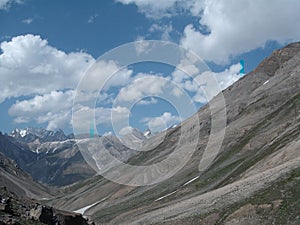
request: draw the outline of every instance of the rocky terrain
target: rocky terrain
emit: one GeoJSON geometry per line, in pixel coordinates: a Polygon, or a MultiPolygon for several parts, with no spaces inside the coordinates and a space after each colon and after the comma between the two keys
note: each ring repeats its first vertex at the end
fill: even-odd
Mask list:
{"type": "Polygon", "coordinates": [[[40,204],[39,202],[15,195],[14,193],[8,191],[6,187],[0,187],[0,224],[7,225],[70,225],[83,225],[94,224],[88,222],[81,214],[71,213],[60,210],[58,210],[48,206],[40,204]]]}
{"type": "Polygon", "coordinates": [[[0,154],[0,185],[5,187],[9,190],[19,195],[20,196],[25,196],[31,198],[40,199],[45,198],[49,198],[52,196],[51,193],[48,188],[39,184],[35,182],[34,181],[31,176],[23,171],[15,162],[10,159],[6,157],[1,153],[0,154]]]}
{"type": "Polygon", "coordinates": [[[51,189],[43,186],[33,181],[31,177],[21,169],[10,159],[0,154],[0,224],[16,225],[35,224],[62,225],[89,225],[88,221],[79,214],[58,210],[42,203],[44,201],[58,195],[58,190],[51,189]]]}

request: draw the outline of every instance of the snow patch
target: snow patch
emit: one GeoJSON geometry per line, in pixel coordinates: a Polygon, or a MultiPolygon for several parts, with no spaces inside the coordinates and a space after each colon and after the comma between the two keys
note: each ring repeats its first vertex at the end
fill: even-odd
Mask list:
{"type": "Polygon", "coordinates": [[[263,85],[267,84],[268,82],[269,84],[269,80],[268,80],[264,82],[263,85]]]}
{"type": "Polygon", "coordinates": [[[149,137],[147,136],[151,135],[151,131],[149,130],[147,130],[144,134],[145,137],[149,137]]]}
{"type": "Polygon", "coordinates": [[[95,202],[97,203],[94,203],[85,207],[79,209],[73,212],[78,213],[79,213],[83,215],[85,212],[86,211],[92,207],[99,203],[100,202],[95,202]]]}
{"type": "Polygon", "coordinates": [[[99,170],[101,170],[101,166],[98,164],[97,159],[93,154],[92,157],[93,158],[95,162],[97,167],[98,167],[99,170]]]}
{"type": "Polygon", "coordinates": [[[199,176],[196,177],[190,180],[184,184],[182,185],[185,186],[189,184],[199,178],[199,176]]]}
{"type": "Polygon", "coordinates": [[[19,132],[21,137],[23,137],[27,135],[27,130],[22,130],[19,132]]]}
{"type": "Polygon", "coordinates": [[[155,200],[155,202],[163,199],[177,192],[177,191],[177,190],[170,193],[155,200]]]}
{"type": "Polygon", "coordinates": [[[100,203],[101,202],[106,201],[104,200],[108,199],[108,197],[106,197],[102,199],[101,200],[96,202],[92,204],[79,209],[75,211],[72,212],[77,213],[79,213],[83,215],[87,210],[96,205],[100,203]]]}

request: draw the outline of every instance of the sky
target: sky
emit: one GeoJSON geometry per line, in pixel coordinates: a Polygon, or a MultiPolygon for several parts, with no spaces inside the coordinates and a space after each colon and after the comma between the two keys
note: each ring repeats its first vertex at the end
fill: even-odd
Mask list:
{"type": "MultiPolygon", "coordinates": [[[[273,51],[300,39],[300,0],[273,0],[271,5],[269,0],[228,0],[224,1],[212,0],[166,0],[162,1],[152,0],[77,0],[71,1],[63,0],[0,0],[0,104],[1,132],[10,132],[13,128],[40,127],[52,130],[62,129],[67,133],[73,132],[73,122],[72,113],[74,109],[80,112],[95,112],[93,120],[85,118],[84,113],[75,118],[88,125],[83,126],[83,132],[92,126],[102,135],[115,131],[114,124],[118,127],[118,133],[124,134],[134,128],[142,130],[150,129],[157,132],[177,124],[188,117],[209,100],[201,88],[207,84],[202,78],[206,76],[214,76],[218,82],[220,89],[224,89],[242,77],[240,60],[244,60],[244,72],[248,73],[273,51]],[[136,52],[143,54],[147,51],[147,40],[154,40],[171,42],[198,55],[208,67],[208,71],[190,69],[191,78],[177,69],[183,64],[174,66],[150,62],[139,63],[121,67],[117,61],[98,60],[102,55],[111,50],[128,43],[136,42],[136,52]],[[97,76],[90,84],[97,83],[108,73],[118,71],[102,90],[98,90],[96,103],[93,107],[82,104],[74,105],[77,88],[89,69],[96,64],[100,66],[97,76]],[[188,95],[192,105],[190,109],[183,113],[173,103],[162,97],[172,82],[188,95]],[[134,103],[128,108],[129,101],[134,103]]],[[[91,100],[87,93],[83,98],[91,100]]]]}

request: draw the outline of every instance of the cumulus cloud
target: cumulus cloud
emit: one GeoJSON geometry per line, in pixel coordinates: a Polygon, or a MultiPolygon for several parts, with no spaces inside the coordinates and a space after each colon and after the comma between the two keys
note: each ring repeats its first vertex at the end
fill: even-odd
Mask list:
{"type": "MultiPolygon", "coordinates": [[[[38,124],[47,124],[47,129],[52,130],[68,127],[71,125],[72,115],[73,98],[75,94],[75,90],[71,90],[67,91],[53,91],[48,94],[40,95],[34,97],[28,100],[18,101],[9,108],[9,115],[14,117],[14,123],[23,123],[34,122],[38,124]]],[[[111,108],[107,107],[97,107],[94,109],[87,106],[79,105],[75,107],[76,111],[75,116],[77,127],[83,130],[88,131],[90,124],[90,115],[95,115],[96,125],[107,125],[111,123],[112,117],[116,123],[117,122],[125,118],[127,118],[130,112],[127,108],[118,106],[111,108]]]]}
{"type": "MultiPolygon", "coordinates": [[[[9,108],[9,115],[14,117],[14,123],[25,123],[34,122],[38,124],[47,124],[47,129],[52,130],[69,127],[71,125],[72,117],[73,98],[75,94],[75,90],[71,90],[67,91],[53,91],[48,94],[36,96],[28,100],[18,101],[9,108]]],[[[125,107],[117,106],[111,108],[109,107],[98,107],[92,108],[88,106],[80,105],[76,105],[75,110],[76,110],[74,120],[76,120],[77,129],[85,131],[89,130],[90,119],[91,121],[91,115],[95,115],[96,125],[107,125],[111,124],[112,119],[117,122],[125,118],[129,117],[130,110],[125,107]]],[[[87,97],[86,101],[90,101],[89,95],[87,97]]]]}
{"type": "Polygon", "coordinates": [[[73,114],[73,123],[74,121],[76,122],[72,124],[75,125],[76,131],[86,132],[89,131],[91,119],[91,115],[95,115],[95,125],[104,125],[108,126],[112,124],[112,119],[114,123],[117,123],[127,118],[129,118],[130,111],[128,108],[119,106],[113,107],[112,108],[106,107],[99,107],[93,108],[86,106],[78,105],[75,107],[75,111],[73,114]]]}
{"type": "MultiPolygon", "coordinates": [[[[2,51],[0,58],[0,103],[9,98],[14,97],[25,97],[26,100],[18,101],[10,107],[9,113],[14,119],[15,123],[23,123],[34,122],[40,124],[46,123],[48,129],[64,128],[70,126],[71,122],[71,112],[76,88],[80,80],[87,70],[92,64],[96,65],[95,70],[91,70],[89,79],[85,83],[85,92],[77,93],[78,101],[85,104],[95,101],[95,96],[98,96],[98,101],[104,101],[109,102],[111,97],[107,91],[111,88],[126,85],[130,80],[133,71],[126,68],[120,68],[115,61],[100,61],[96,62],[92,56],[83,52],[76,52],[66,53],[51,46],[39,36],[28,34],[14,37],[9,41],[2,42],[0,46],[2,51]],[[102,93],[99,94],[99,82],[106,82],[102,93]]],[[[97,119],[97,124],[103,124],[110,120],[112,112],[117,120],[129,112],[121,107],[107,108],[103,107],[99,107],[94,111],[98,114],[97,119]]],[[[82,106],[81,110],[87,109],[82,106]]]]}
{"type": "MultiPolygon", "coordinates": [[[[133,72],[132,70],[124,69],[124,68],[122,69],[118,67],[118,72],[114,74],[113,75],[107,82],[105,86],[105,89],[110,89],[108,88],[123,86],[129,83],[131,79],[133,72]]],[[[106,66],[107,68],[107,65],[106,66]]]]}
{"type": "Polygon", "coordinates": [[[145,123],[149,128],[151,131],[155,132],[164,130],[177,123],[181,121],[180,117],[172,115],[170,112],[165,112],[160,116],[152,118],[143,118],[141,122],[145,123]]]}
{"type": "MultiPolygon", "coordinates": [[[[194,101],[205,102],[203,93],[199,91],[199,87],[195,83],[204,86],[203,79],[203,73],[199,75],[200,71],[182,60],[170,78],[165,78],[158,75],[140,73],[133,77],[133,71],[126,68],[120,68],[115,61],[95,61],[91,56],[84,52],[65,53],[49,45],[47,41],[38,36],[30,35],[16,37],[1,43],[2,54],[0,56],[0,86],[2,91],[0,95],[0,101],[13,97],[25,96],[25,100],[18,101],[10,107],[9,112],[16,123],[23,123],[34,122],[38,124],[47,124],[48,129],[64,128],[71,125],[71,111],[75,94],[75,88],[82,75],[91,64],[95,62],[95,69],[90,71],[91,75],[86,83],[85,92],[79,95],[78,102],[82,104],[77,109],[77,119],[82,121],[81,127],[89,125],[85,116],[90,116],[92,112],[96,112],[96,124],[110,124],[112,114],[114,121],[120,121],[129,116],[130,110],[122,105],[111,107],[96,107],[95,111],[91,108],[89,103],[97,96],[99,101],[105,101],[108,105],[109,98],[113,98],[112,93],[106,92],[112,87],[122,87],[117,97],[119,102],[129,102],[141,100],[136,104],[145,105],[158,103],[154,97],[143,99],[144,97],[162,95],[169,87],[171,80],[179,85],[173,89],[174,94],[179,97],[182,93],[180,87],[194,94],[194,101]],[[103,93],[98,94],[98,82],[106,82],[103,93]],[[194,81],[189,76],[185,76],[182,71],[192,74],[194,81]]],[[[222,90],[239,78],[240,65],[238,64],[221,73],[210,73],[205,75],[215,75],[222,90]]],[[[149,119],[147,123],[157,129],[163,126],[167,126],[178,118],[167,113],[158,118],[149,119]]]]}
{"type": "Polygon", "coordinates": [[[137,105],[152,105],[157,103],[159,101],[155,98],[151,97],[150,99],[144,99],[138,102],[137,105]]]}
{"type": "Polygon", "coordinates": [[[78,82],[88,66],[92,64],[94,61],[93,57],[83,52],[72,52],[68,54],[49,45],[47,41],[38,36],[29,34],[15,37],[10,41],[3,41],[0,46],[3,53],[0,56],[0,87],[1,91],[0,96],[0,103],[7,98],[38,94],[47,94],[54,90],[70,89],[75,88],[78,82]]]}
{"type": "Polygon", "coordinates": [[[239,63],[231,66],[230,68],[218,73],[209,71],[204,72],[197,76],[196,76],[192,82],[188,80],[184,82],[184,88],[192,92],[196,92],[196,93],[192,99],[196,102],[202,103],[206,103],[219,93],[220,91],[225,89],[231,85],[238,80],[241,76],[240,72],[241,66],[239,63]]]}
{"type": "Polygon", "coordinates": [[[119,131],[119,134],[123,136],[129,134],[133,132],[134,128],[130,126],[127,126],[123,128],[119,131]]]}
{"type": "Polygon", "coordinates": [[[221,1],[217,0],[192,0],[188,1],[182,0],[168,0],[164,1],[150,0],[116,0],[124,4],[135,4],[138,8],[139,12],[144,13],[146,17],[154,19],[159,19],[166,16],[172,16],[180,14],[191,15],[199,18],[199,24],[188,24],[184,29],[183,36],[180,42],[184,47],[193,50],[205,60],[214,62],[220,64],[226,64],[233,57],[264,46],[268,40],[276,41],[282,44],[300,40],[300,23],[294,23],[300,20],[300,1],[294,0],[274,0],[271,4],[267,1],[253,0],[236,1],[236,0],[221,1]],[[208,30],[205,34],[199,30],[208,30]]]}
{"type": "Polygon", "coordinates": [[[108,61],[102,60],[95,62],[93,66],[89,68],[84,80],[83,80],[81,84],[81,88],[87,91],[93,92],[94,91],[99,91],[99,88],[104,89],[102,90],[106,91],[113,87],[116,87],[125,85],[130,82],[130,78],[133,72],[132,70],[128,70],[127,68],[123,68],[119,67],[115,61],[111,60],[108,61]]]}
{"type": "Polygon", "coordinates": [[[166,0],[159,2],[161,1],[153,0],[116,0],[116,1],[126,5],[130,4],[134,4],[138,7],[138,11],[143,14],[148,18],[156,20],[159,19],[166,17],[170,17],[183,14],[190,14],[194,16],[199,16],[199,14],[202,10],[203,9],[203,5],[205,1],[195,0],[166,0]]]}
{"type": "Polygon", "coordinates": [[[171,24],[167,25],[162,25],[155,23],[154,24],[153,23],[149,29],[149,32],[154,33],[154,32],[158,32],[161,33],[161,39],[164,41],[170,41],[172,39],[170,35],[173,31],[173,26],[171,24]]]}
{"type": "Polygon", "coordinates": [[[176,68],[171,75],[174,82],[179,83],[180,83],[184,80],[190,78],[188,77],[193,77],[199,74],[200,72],[208,70],[208,67],[202,68],[205,64],[201,65],[196,65],[190,63],[196,63],[198,59],[195,59],[193,55],[189,54],[185,56],[188,58],[186,59],[182,59],[178,65],[177,64],[176,68]]]}
{"type": "Polygon", "coordinates": [[[138,37],[137,38],[135,43],[135,47],[137,55],[141,55],[143,53],[147,53],[149,50],[149,42],[145,41],[145,38],[140,36],[138,37]]]}
{"type": "Polygon", "coordinates": [[[20,0],[0,0],[0,10],[8,9],[13,3],[17,3],[19,4],[23,2],[20,0]]]}
{"type": "Polygon", "coordinates": [[[136,4],[140,13],[142,13],[146,16],[150,18],[160,18],[164,16],[166,16],[174,12],[171,11],[176,9],[172,7],[174,6],[174,4],[179,0],[166,0],[162,1],[152,0],[117,0],[117,2],[121,2],[123,4],[127,4],[125,5],[132,4],[136,4]]]}
{"type": "Polygon", "coordinates": [[[122,88],[119,93],[118,98],[119,101],[125,101],[129,102],[138,100],[145,97],[157,95],[163,93],[163,90],[168,81],[167,79],[157,76],[146,74],[139,74],[138,76],[139,78],[134,80],[131,84],[126,87],[122,88]]]}
{"type": "MultiPolygon", "coordinates": [[[[28,96],[27,100],[18,101],[10,107],[9,114],[13,117],[16,123],[26,123],[34,121],[39,124],[47,123],[48,129],[52,129],[68,127],[71,122],[71,113],[75,89],[80,79],[89,66],[95,62],[94,58],[86,53],[80,52],[65,53],[49,45],[47,41],[38,36],[28,34],[15,37],[10,41],[2,42],[0,46],[2,51],[0,58],[0,86],[1,90],[0,97],[0,103],[6,99],[12,97],[28,96]]],[[[101,61],[97,62],[101,68],[101,71],[93,71],[95,76],[88,84],[90,89],[100,80],[103,73],[116,74],[109,79],[106,84],[106,88],[114,87],[125,84],[129,82],[132,71],[120,68],[112,61],[106,62],[101,61]]],[[[115,112],[117,120],[121,114],[127,113],[118,108],[97,108],[98,117],[97,122],[100,124],[110,120],[111,111],[115,112]]],[[[95,96],[94,89],[90,92],[80,93],[80,101],[84,102],[88,102],[95,96]]],[[[108,93],[103,93],[97,97],[101,100],[105,99],[109,97],[108,93]]]]}
{"type": "Polygon", "coordinates": [[[198,0],[166,0],[162,1],[152,0],[116,0],[116,1],[126,5],[130,4],[134,4],[138,7],[138,11],[143,14],[148,18],[153,19],[160,19],[164,17],[169,17],[180,14],[186,13],[190,13],[193,15],[198,15],[199,13],[202,9],[202,1],[198,0]]]}
{"type": "Polygon", "coordinates": [[[300,39],[300,24],[294,22],[300,20],[300,2],[292,0],[283,1],[279,0],[274,0],[271,5],[268,1],[250,0],[242,1],[228,0],[230,1],[207,0],[202,3],[202,12],[200,15],[199,26],[205,26],[209,29],[210,33],[206,35],[202,34],[194,25],[190,24],[185,27],[184,32],[184,36],[180,43],[185,47],[193,50],[203,58],[209,61],[213,61],[220,64],[228,63],[231,57],[247,52],[260,47],[264,47],[267,40],[275,40],[282,44],[286,42],[296,41],[300,39]]]}
{"type": "Polygon", "coordinates": [[[72,100],[74,95],[74,91],[70,90],[65,92],[59,91],[53,91],[48,94],[35,96],[35,97],[28,100],[18,101],[10,107],[9,111],[9,115],[15,117],[14,121],[17,123],[27,123],[33,121],[39,124],[46,123],[48,129],[52,130],[53,129],[62,128],[70,125],[71,117],[72,100]]]}

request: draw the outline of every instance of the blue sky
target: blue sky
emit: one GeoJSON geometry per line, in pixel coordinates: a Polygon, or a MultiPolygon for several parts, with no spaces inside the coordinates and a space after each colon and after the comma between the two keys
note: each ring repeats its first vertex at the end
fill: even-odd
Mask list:
{"type": "MultiPolygon", "coordinates": [[[[298,41],[300,37],[300,25],[294,22],[299,20],[300,3],[296,0],[274,0],[270,6],[269,1],[246,0],[240,1],[192,0],[188,1],[178,0],[159,1],[155,0],[90,0],[86,1],[32,0],[0,0],[0,84],[1,88],[0,101],[1,132],[8,132],[17,127],[43,127],[54,130],[60,128],[68,133],[72,132],[72,111],[74,92],[86,69],[94,63],[97,58],[109,50],[130,42],[148,40],[160,40],[173,42],[198,54],[207,64],[223,89],[239,78],[239,61],[244,59],[246,74],[256,67],[258,63],[273,51],[291,42],[298,41]]],[[[175,68],[152,63],[143,63],[124,68],[118,76],[118,85],[112,86],[98,101],[97,106],[96,125],[100,134],[113,131],[110,122],[111,112],[115,110],[129,116],[129,125],[144,130],[149,127],[156,131],[164,129],[183,120],[172,104],[155,97],[156,93],[152,92],[142,99],[132,109],[113,108],[113,99],[120,93],[133,88],[126,96],[133,92],[136,96],[139,87],[155,87],[155,83],[134,83],[139,86],[132,85],[137,77],[162,77],[175,80],[175,68]]],[[[180,80],[181,87],[187,90],[197,109],[206,101],[198,97],[202,94],[188,86],[189,82],[180,80]]],[[[109,70],[118,66],[113,64],[103,64],[109,70]]]]}

